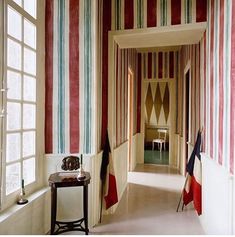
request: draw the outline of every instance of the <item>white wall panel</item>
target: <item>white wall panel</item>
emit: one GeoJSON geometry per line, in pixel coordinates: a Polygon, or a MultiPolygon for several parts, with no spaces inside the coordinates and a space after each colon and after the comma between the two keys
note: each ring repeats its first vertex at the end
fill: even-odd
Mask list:
{"type": "Polygon", "coordinates": [[[233,206],[234,200],[232,200],[233,185],[232,182],[233,182],[232,177],[227,170],[223,168],[203,153],[202,154],[201,158],[202,162],[202,215],[200,218],[200,220],[207,235],[208,234],[221,234],[219,235],[233,234],[232,226],[234,221],[233,216],[233,206]]]}

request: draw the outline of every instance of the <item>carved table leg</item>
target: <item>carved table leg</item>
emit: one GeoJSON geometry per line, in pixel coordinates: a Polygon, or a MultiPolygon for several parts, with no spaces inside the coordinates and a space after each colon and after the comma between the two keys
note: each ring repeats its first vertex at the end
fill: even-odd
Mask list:
{"type": "Polygon", "coordinates": [[[85,232],[87,236],[89,232],[88,225],[88,186],[86,185],[84,186],[83,195],[83,209],[84,215],[85,231],[85,232]]]}
{"type": "Polygon", "coordinates": [[[53,235],[54,233],[56,220],[57,204],[57,188],[52,186],[51,189],[51,230],[50,234],[53,235]]]}

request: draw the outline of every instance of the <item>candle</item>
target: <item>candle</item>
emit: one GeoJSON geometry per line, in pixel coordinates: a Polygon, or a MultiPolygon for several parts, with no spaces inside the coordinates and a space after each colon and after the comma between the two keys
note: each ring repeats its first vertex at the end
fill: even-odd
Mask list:
{"type": "Polygon", "coordinates": [[[81,166],[83,163],[83,155],[81,153],[81,166]]]}

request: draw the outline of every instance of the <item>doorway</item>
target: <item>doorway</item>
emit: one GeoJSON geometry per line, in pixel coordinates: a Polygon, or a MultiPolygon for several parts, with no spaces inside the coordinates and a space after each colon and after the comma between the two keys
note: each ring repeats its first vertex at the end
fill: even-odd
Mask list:
{"type": "Polygon", "coordinates": [[[144,124],[145,128],[144,147],[144,163],[148,164],[169,165],[169,139],[171,119],[170,112],[170,92],[171,88],[170,84],[170,80],[166,78],[162,81],[163,80],[158,78],[156,79],[151,79],[150,83],[148,79],[143,79],[144,83],[142,90],[144,95],[144,124]]]}

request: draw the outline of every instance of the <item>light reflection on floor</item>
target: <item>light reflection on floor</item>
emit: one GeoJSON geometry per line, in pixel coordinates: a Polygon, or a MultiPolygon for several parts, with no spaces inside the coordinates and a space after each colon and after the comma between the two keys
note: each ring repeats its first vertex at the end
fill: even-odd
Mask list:
{"type": "Polygon", "coordinates": [[[151,164],[168,165],[169,163],[169,151],[166,151],[162,150],[161,152],[158,150],[145,150],[144,153],[144,163],[147,164],[151,164]]]}
{"type": "Polygon", "coordinates": [[[203,230],[200,224],[199,219],[196,213],[193,209],[191,205],[184,210],[184,212],[176,212],[176,208],[179,200],[180,194],[185,178],[178,174],[177,170],[173,169],[168,166],[164,166],[145,164],[137,165],[137,166],[134,172],[130,172],[128,176],[128,185],[116,211],[113,215],[109,215],[103,216],[102,223],[91,229],[90,230],[90,234],[97,235],[116,235],[139,234],[144,235],[153,234],[157,235],[160,234],[181,235],[204,234],[203,230]]]}

